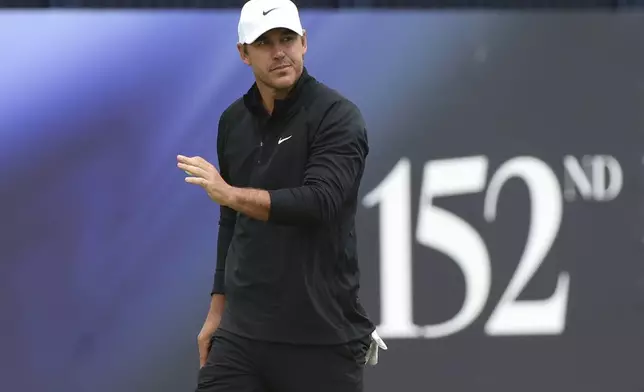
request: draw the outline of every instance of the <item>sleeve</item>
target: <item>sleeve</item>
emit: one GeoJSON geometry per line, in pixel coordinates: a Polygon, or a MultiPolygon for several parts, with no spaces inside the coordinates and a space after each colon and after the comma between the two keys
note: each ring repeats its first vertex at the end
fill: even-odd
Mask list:
{"type": "Polygon", "coordinates": [[[365,124],[361,114],[357,107],[349,101],[343,100],[332,105],[324,117],[310,147],[309,160],[306,167],[303,185],[299,187],[274,190],[269,191],[270,203],[269,221],[282,224],[319,223],[329,222],[335,218],[345,202],[356,192],[363,173],[368,152],[368,143],[365,124]]]}
{"type": "MultiPolygon", "coordinates": [[[[219,226],[217,244],[217,258],[213,286],[211,292],[211,296],[215,294],[225,294],[224,282],[226,261],[228,250],[233,237],[237,214],[235,211],[227,207],[220,206],[220,211],[219,226]]],[[[223,113],[219,120],[217,140],[217,151],[220,174],[225,181],[230,183],[228,169],[224,157],[224,149],[226,137],[226,127],[223,113]]]]}

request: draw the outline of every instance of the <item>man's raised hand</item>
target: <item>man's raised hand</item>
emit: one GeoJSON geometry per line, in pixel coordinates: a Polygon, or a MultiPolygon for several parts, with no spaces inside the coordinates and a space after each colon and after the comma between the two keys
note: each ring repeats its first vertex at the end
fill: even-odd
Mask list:
{"type": "Polygon", "coordinates": [[[232,189],[232,187],[224,181],[216,167],[204,159],[198,156],[192,157],[187,157],[179,154],[177,157],[178,162],[177,166],[189,175],[185,180],[188,183],[201,186],[212,200],[222,205],[226,205],[232,189]]]}

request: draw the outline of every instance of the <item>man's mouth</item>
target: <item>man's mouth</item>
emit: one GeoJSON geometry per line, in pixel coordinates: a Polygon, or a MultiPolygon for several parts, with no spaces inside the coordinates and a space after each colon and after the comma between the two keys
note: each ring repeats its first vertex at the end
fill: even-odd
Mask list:
{"type": "Polygon", "coordinates": [[[284,65],[280,65],[272,68],[271,71],[286,69],[287,68],[291,66],[288,64],[282,64],[284,65]]]}

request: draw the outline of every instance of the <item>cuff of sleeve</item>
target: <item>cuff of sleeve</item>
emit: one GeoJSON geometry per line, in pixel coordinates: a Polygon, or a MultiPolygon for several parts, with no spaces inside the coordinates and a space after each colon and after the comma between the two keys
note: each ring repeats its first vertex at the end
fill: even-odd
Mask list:
{"type": "Polygon", "coordinates": [[[222,273],[215,272],[214,281],[213,287],[211,292],[211,296],[215,294],[225,294],[225,288],[224,281],[225,283],[224,274],[222,273]]]}
{"type": "Polygon", "coordinates": [[[291,189],[278,189],[268,191],[270,200],[270,204],[269,221],[275,222],[279,222],[284,221],[289,219],[289,207],[292,203],[293,199],[293,195],[291,189]]]}

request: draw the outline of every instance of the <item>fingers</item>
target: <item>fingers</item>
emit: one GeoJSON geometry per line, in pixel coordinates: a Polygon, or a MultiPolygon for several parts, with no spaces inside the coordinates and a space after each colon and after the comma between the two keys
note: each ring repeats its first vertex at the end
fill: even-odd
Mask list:
{"type": "Polygon", "coordinates": [[[199,177],[205,178],[207,175],[207,171],[200,167],[189,164],[181,163],[177,163],[177,167],[183,170],[189,174],[194,176],[199,177]]]}
{"type": "Polygon", "coordinates": [[[205,353],[204,354],[200,348],[200,356],[199,360],[200,364],[200,368],[201,368],[206,364],[207,358],[207,352],[205,353]]]}
{"type": "Polygon", "coordinates": [[[207,184],[207,180],[203,178],[199,177],[186,177],[185,180],[185,182],[196,185],[203,186],[207,184]]]}
{"type": "Polygon", "coordinates": [[[211,166],[212,166],[208,161],[199,156],[191,157],[187,157],[182,155],[178,155],[177,158],[178,162],[181,163],[194,166],[199,167],[205,170],[206,170],[211,166]]]}
{"type": "Polygon", "coordinates": [[[177,157],[178,162],[176,166],[192,177],[185,177],[185,182],[201,186],[205,188],[208,185],[209,181],[213,181],[213,177],[217,178],[218,173],[215,167],[207,161],[199,156],[191,157],[187,157],[179,154],[177,157]]]}
{"type": "Polygon", "coordinates": [[[178,155],[177,158],[178,162],[182,163],[191,164],[195,162],[195,160],[193,157],[189,157],[181,155],[178,155]]]}

